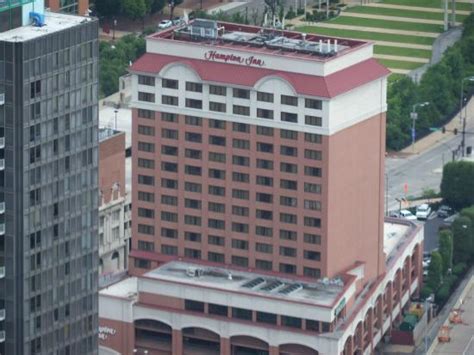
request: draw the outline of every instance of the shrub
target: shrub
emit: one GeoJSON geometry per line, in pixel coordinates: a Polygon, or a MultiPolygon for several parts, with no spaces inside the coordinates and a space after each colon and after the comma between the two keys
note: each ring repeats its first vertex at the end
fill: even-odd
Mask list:
{"type": "Polygon", "coordinates": [[[433,291],[429,286],[425,286],[421,289],[420,296],[421,299],[425,299],[429,297],[433,292],[433,291]]]}
{"type": "Polygon", "coordinates": [[[467,267],[466,263],[465,263],[462,262],[455,265],[454,266],[452,270],[452,273],[457,276],[459,276],[463,274],[467,267]]]}
{"type": "Polygon", "coordinates": [[[435,296],[435,300],[438,305],[444,304],[449,297],[450,293],[450,288],[448,284],[444,285],[437,291],[435,296]]]}

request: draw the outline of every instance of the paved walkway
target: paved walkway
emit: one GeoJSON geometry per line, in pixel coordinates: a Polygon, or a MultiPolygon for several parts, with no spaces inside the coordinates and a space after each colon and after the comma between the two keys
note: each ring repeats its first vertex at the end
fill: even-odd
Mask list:
{"type": "Polygon", "coordinates": [[[411,72],[410,71],[410,70],[405,69],[393,68],[389,68],[389,70],[393,73],[399,74],[403,74],[405,75],[411,72]]]}
{"type": "Polygon", "coordinates": [[[435,38],[439,37],[439,33],[428,32],[414,31],[394,29],[372,27],[368,27],[353,25],[336,24],[328,22],[320,22],[315,25],[316,27],[329,28],[360,31],[380,33],[395,34],[403,35],[416,36],[435,38]]]}
{"type": "MultiPolygon", "coordinates": [[[[403,10],[410,10],[423,12],[440,13],[444,13],[444,9],[440,8],[426,7],[413,6],[407,5],[385,4],[383,3],[372,3],[364,5],[369,7],[386,8],[396,9],[403,10]]],[[[456,14],[463,15],[469,15],[471,11],[461,10],[456,10],[456,14]]],[[[449,7],[447,12],[451,13],[451,11],[449,7]]]]}
{"type": "MultiPolygon", "coordinates": [[[[439,25],[443,25],[445,21],[441,20],[436,20],[417,18],[411,18],[396,16],[379,15],[373,14],[357,13],[342,11],[340,16],[362,18],[377,19],[389,21],[396,21],[416,23],[434,24],[439,25]]],[[[461,22],[456,22],[456,25],[461,25],[461,22]]]]}
{"type": "Polygon", "coordinates": [[[387,41],[383,41],[375,40],[377,41],[372,41],[379,45],[388,46],[417,49],[432,50],[432,46],[431,45],[427,45],[408,43],[393,42],[387,41]]]}
{"type": "Polygon", "coordinates": [[[429,63],[429,58],[420,58],[403,56],[391,55],[378,54],[374,54],[374,57],[380,59],[394,60],[401,61],[409,62],[424,63],[429,63]]]}
{"type": "MultiPolygon", "coordinates": [[[[440,131],[436,131],[415,142],[414,150],[411,145],[400,152],[400,153],[413,154],[419,154],[424,151],[429,149],[435,145],[443,144],[443,141],[453,136],[453,132],[448,132],[444,134],[440,131]]],[[[445,125],[446,129],[450,131],[460,127],[460,121],[458,113],[451,121],[445,125]]],[[[474,117],[474,96],[467,105],[467,117],[474,117]]],[[[463,118],[466,111],[463,108],[463,118]]]]}

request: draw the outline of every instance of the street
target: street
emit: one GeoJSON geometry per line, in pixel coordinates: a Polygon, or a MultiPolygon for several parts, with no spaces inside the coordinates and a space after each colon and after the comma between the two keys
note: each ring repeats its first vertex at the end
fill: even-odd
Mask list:
{"type": "MultiPolygon", "coordinates": [[[[432,148],[426,150],[418,154],[403,156],[391,157],[387,157],[385,162],[386,182],[386,191],[388,191],[387,202],[389,211],[399,209],[399,203],[394,199],[409,196],[421,196],[424,189],[432,189],[439,192],[442,175],[442,168],[444,164],[452,160],[452,150],[457,148],[461,141],[462,136],[459,132],[456,136],[451,132],[446,132],[443,140],[434,144],[432,148]],[[407,187],[407,191],[405,194],[405,183],[407,187]]],[[[474,99],[468,104],[466,131],[470,132],[474,132],[474,99]]],[[[474,146],[474,134],[466,134],[466,146],[474,146]]]]}

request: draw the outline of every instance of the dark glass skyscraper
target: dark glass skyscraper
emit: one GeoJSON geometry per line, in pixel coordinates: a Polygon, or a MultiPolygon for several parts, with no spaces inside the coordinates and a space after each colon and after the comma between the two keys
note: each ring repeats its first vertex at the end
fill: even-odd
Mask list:
{"type": "Polygon", "coordinates": [[[10,0],[0,1],[0,20],[3,28],[0,32],[0,355],[59,354],[97,354],[98,311],[97,292],[98,247],[97,242],[98,212],[98,22],[94,19],[47,12],[43,16],[42,1],[10,0]],[[7,25],[1,19],[8,19],[7,25]]]}

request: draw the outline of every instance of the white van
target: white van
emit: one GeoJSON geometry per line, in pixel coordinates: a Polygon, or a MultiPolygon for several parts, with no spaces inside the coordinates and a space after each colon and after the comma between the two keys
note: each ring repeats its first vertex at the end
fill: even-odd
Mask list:
{"type": "Polygon", "coordinates": [[[420,220],[426,220],[429,216],[431,212],[431,209],[429,205],[427,204],[423,204],[419,206],[418,206],[416,210],[416,218],[420,220]]]}

